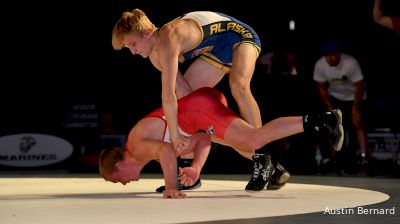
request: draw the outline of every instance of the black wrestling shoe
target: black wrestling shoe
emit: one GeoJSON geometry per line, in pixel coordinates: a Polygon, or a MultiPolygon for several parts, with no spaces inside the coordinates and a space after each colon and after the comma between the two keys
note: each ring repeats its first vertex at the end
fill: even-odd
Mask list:
{"type": "Polygon", "coordinates": [[[162,193],[165,189],[165,185],[161,186],[156,189],[156,192],[162,193]]]}
{"type": "MultiPolygon", "coordinates": [[[[191,186],[184,186],[179,183],[178,182],[177,189],[182,191],[187,190],[193,190],[198,188],[201,187],[202,183],[201,185],[201,180],[199,179],[191,186]]],[[[156,189],[156,192],[162,193],[165,189],[165,184],[164,186],[160,186],[160,187],[156,189]]]]}
{"type": "Polygon", "coordinates": [[[270,184],[267,187],[268,190],[277,190],[283,187],[287,182],[290,177],[290,173],[279,163],[278,162],[276,168],[275,166],[275,171],[273,175],[272,176],[270,184]]]}
{"type": "Polygon", "coordinates": [[[254,154],[252,158],[254,162],[254,168],[252,176],[250,180],[245,188],[245,190],[250,192],[255,191],[260,191],[264,189],[270,182],[275,169],[272,163],[271,159],[269,155],[258,154],[254,154]]]}
{"type": "Polygon", "coordinates": [[[342,123],[342,113],[339,108],[335,110],[321,114],[315,115],[307,115],[303,117],[303,125],[305,132],[316,134],[318,136],[325,137],[332,141],[332,146],[336,151],[340,151],[342,147],[344,138],[344,131],[342,123]]]}

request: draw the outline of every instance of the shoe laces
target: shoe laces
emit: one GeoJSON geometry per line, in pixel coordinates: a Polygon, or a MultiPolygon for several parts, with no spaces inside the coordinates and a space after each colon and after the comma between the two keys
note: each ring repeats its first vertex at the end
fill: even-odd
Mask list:
{"type": "Polygon", "coordinates": [[[252,178],[254,180],[256,180],[260,174],[263,167],[261,163],[259,162],[254,162],[254,168],[252,178]]]}
{"type": "Polygon", "coordinates": [[[271,164],[267,165],[264,169],[261,170],[261,174],[263,178],[264,181],[268,179],[268,173],[271,177],[273,175],[274,171],[272,165],[273,164],[271,164]]]}

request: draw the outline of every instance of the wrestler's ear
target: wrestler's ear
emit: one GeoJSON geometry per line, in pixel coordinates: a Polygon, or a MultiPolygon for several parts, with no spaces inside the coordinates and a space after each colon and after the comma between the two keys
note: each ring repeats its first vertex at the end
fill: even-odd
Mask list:
{"type": "Polygon", "coordinates": [[[143,32],[143,36],[145,37],[149,37],[153,34],[152,33],[150,29],[144,29],[143,32]]]}
{"type": "Polygon", "coordinates": [[[124,168],[125,167],[125,163],[124,165],[123,161],[119,161],[115,163],[115,167],[119,170],[124,168]]]}

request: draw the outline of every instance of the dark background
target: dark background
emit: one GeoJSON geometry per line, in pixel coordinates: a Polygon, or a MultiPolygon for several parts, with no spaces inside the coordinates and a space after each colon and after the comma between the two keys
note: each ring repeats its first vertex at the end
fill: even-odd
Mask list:
{"type": "MultiPolygon", "coordinates": [[[[134,122],[153,109],[161,105],[160,73],[153,68],[149,61],[138,56],[132,56],[128,50],[114,51],[111,45],[111,30],[123,11],[141,8],[158,27],[183,13],[196,10],[208,10],[222,12],[237,18],[253,27],[259,35],[265,35],[267,39],[263,46],[263,52],[289,46],[298,52],[300,73],[304,86],[299,86],[269,77],[256,71],[252,85],[253,91],[262,111],[264,122],[280,114],[279,108],[286,108],[288,113],[306,112],[316,110],[321,106],[312,83],[312,72],[315,61],[320,57],[320,45],[326,38],[335,37],[341,41],[345,52],[355,56],[359,61],[367,82],[369,98],[369,128],[389,127],[395,129],[399,129],[400,95],[398,84],[400,55],[399,38],[390,30],[374,23],[372,17],[373,0],[337,0],[315,1],[282,0],[278,1],[208,0],[165,1],[147,0],[81,1],[74,0],[53,2],[23,1],[5,2],[2,8],[2,78],[0,92],[1,102],[0,135],[28,132],[46,133],[64,136],[73,141],[83,141],[91,138],[97,140],[96,135],[100,130],[64,129],[63,124],[70,115],[72,105],[89,104],[95,105],[98,113],[109,111],[114,115],[114,126],[117,134],[127,134],[134,122]],[[291,19],[296,20],[296,31],[289,31],[288,25],[291,19]]],[[[384,11],[391,15],[400,15],[399,0],[384,0],[384,11]]],[[[226,78],[216,88],[221,89],[231,101],[231,98],[226,78]]],[[[232,109],[236,109],[232,100],[232,109]]]]}

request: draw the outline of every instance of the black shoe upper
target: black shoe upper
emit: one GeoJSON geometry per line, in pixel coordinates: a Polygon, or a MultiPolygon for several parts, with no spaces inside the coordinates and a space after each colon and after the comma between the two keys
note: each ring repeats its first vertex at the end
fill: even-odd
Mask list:
{"type": "MultiPolygon", "coordinates": [[[[179,182],[177,185],[177,189],[180,190],[193,190],[198,188],[201,187],[201,180],[199,179],[191,186],[187,186],[181,185],[179,182]]],[[[156,192],[162,193],[165,189],[165,185],[161,186],[156,189],[156,192]]]]}
{"type": "Polygon", "coordinates": [[[268,185],[271,180],[273,174],[275,170],[270,157],[269,155],[255,154],[253,157],[254,164],[253,169],[254,167],[252,176],[250,180],[245,188],[246,191],[259,191],[263,189],[267,185],[268,185]]]}
{"type": "Polygon", "coordinates": [[[267,187],[268,190],[277,190],[283,187],[287,182],[290,177],[290,175],[288,171],[278,162],[277,161],[277,165],[275,167],[275,171],[271,178],[270,184],[267,187]]]}
{"type": "Polygon", "coordinates": [[[331,141],[336,151],[340,150],[343,144],[344,132],[342,124],[342,112],[338,109],[332,110],[334,111],[326,112],[321,114],[307,115],[303,117],[303,123],[304,131],[318,138],[327,139],[331,141]]]}

